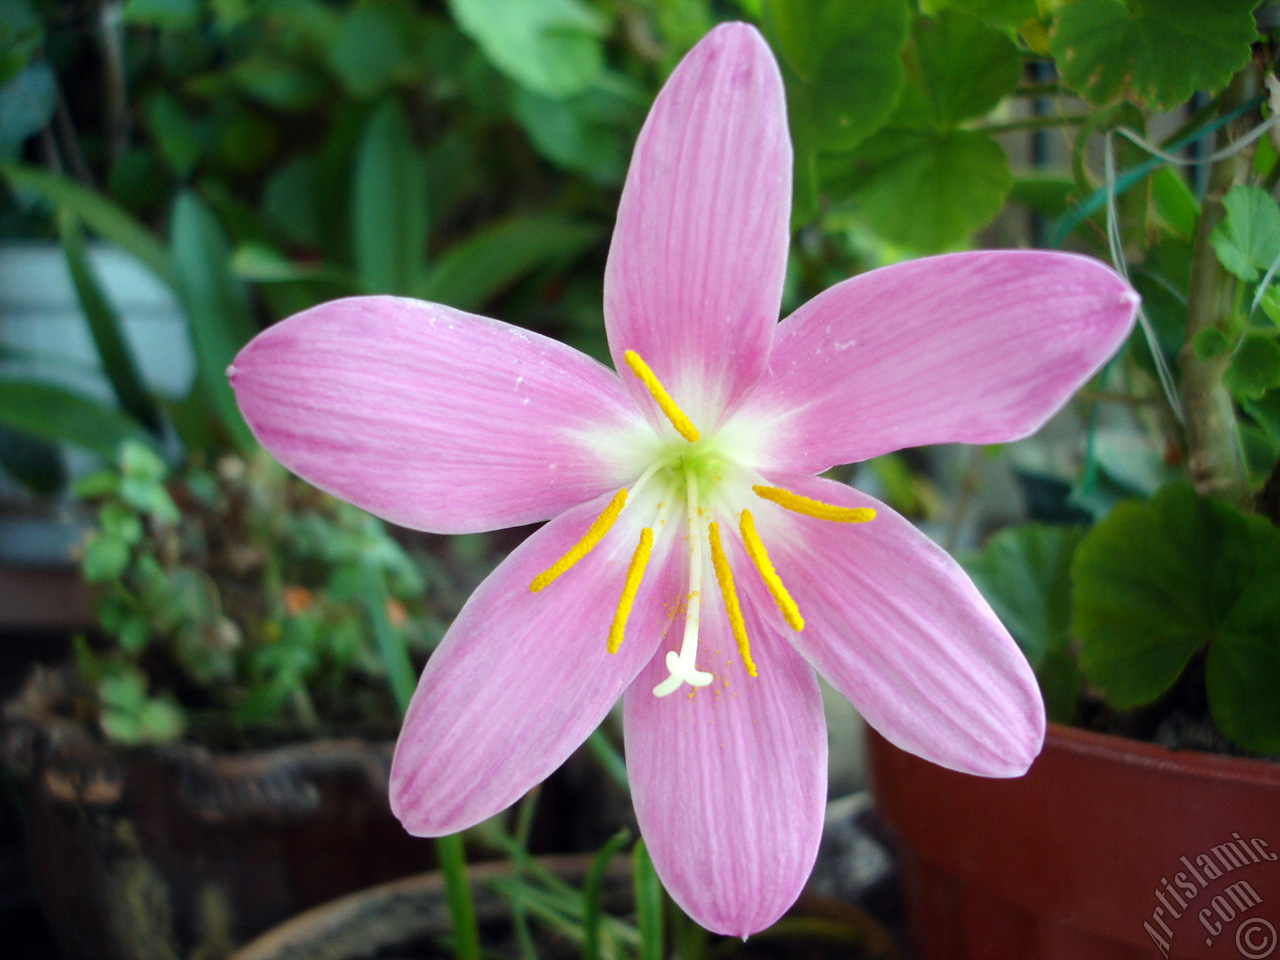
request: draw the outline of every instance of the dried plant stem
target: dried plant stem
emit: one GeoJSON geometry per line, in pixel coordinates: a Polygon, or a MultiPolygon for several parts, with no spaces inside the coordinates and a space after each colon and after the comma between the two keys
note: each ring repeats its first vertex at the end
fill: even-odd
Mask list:
{"type": "MultiPolygon", "coordinates": [[[[1223,198],[1231,187],[1244,180],[1250,165],[1251,151],[1238,151],[1216,161],[1211,168],[1195,237],[1187,309],[1186,340],[1179,356],[1181,371],[1181,396],[1185,414],[1188,471],[1198,493],[1220,496],[1242,506],[1249,500],[1249,482],[1242,455],[1232,398],[1222,382],[1230,356],[1200,359],[1193,346],[1193,340],[1201,330],[1217,329],[1227,335],[1233,308],[1236,281],[1219,263],[1209,239],[1214,229],[1224,216],[1223,198]]],[[[1259,85],[1256,67],[1252,63],[1234,77],[1222,100],[1221,111],[1230,111],[1254,95],[1259,85]]],[[[1230,126],[1218,135],[1222,147],[1232,139],[1230,126]]]]}

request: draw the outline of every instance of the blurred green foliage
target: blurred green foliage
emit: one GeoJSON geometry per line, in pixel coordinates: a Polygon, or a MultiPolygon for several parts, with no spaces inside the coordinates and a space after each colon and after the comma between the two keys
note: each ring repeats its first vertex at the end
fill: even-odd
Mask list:
{"type": "MultiPolygon", "coordinates": [[[[1280,682],[1270,647],[1203,636],[1194,650],[1142,643],[1138,625],[1088,614],[1092,597],[1138,595],[1145,555],[1109,567],[1105,584],[1092,572],[1096,537],[1124,553],[1111,528],[1154,523],[1118,501],[1138,497],[1170,527],[1208,515],[1219,533],[1244,530],[1251,513],[1280,518],[1280,302],[1273,285],[1280,254],[1279,162],[1268,136],[1230,150],[1195,187],[1146,141],[1160,113],[1165,150],[1212,153],[1273,114],[1264,94],[1277,47],[1255,27],[1252,0],[207,0],[5,0],[0,7],[0,237],[57,239],[115,400],[108,406],[52,383],[10,378],[0,384],[0,456],[10,472],[49,489],[55,445],[74,444],[113,464],[123,443],[156,452],[184,477],[183,459],[215,464],[230,450],[257,462],[222,372],[254,330],[321,301],[349,294],[388,293],[433,299],[535,328],[604,358],[600,281],[617,199],[634,139],[660,84],[685,51],[721,19],[756,22],[779,57],[796,154],[793,252],[783,308],[790,309],[844,277],[898,258],[984,245],[1065,245],[1124,265],[1145,302],[1144,329],[1101,378],[1087,408],[1084,469],[1061,484],[1072,496],[1055,514],[1098,522],[1090,530],[1031,527],[996,539],[972,569],[1037,666],[1054,716],[1071,716],[1078,690],[1113,695],[1114,709],[1165,696],[1205,656],[1222,727],[1248,747],[1274,744],[1276,719],[1220,692],[1249,678],[1280,682]],[[174,404],[142,387],[119,314],[85,252],[91,237],[121,246],[173,291],[184,313],[199,372],[191,397],[174,404]],[[1123,663],[1162,682],[1126,686],[1079,648],[1102,621],[1138,645],[1123,663]],[[1094,425],[1109,403],[1132,412],[1141,438],[1109,446],[1094,425]],[[1180,477],[1195,481],[1196,493],[1166,484],[1180,477]]],[[[146,538],[176,525],[107,489],[85,573],[94,577],[135,563],[146,538]]],[[[125,670],[100,692],[135,738],[174,729],[162,695],[125,670]]],[[[937,514],[937,493],[905,457],[885,457],[869,471],[895,505],[914,515],[937,514]]],[[[258,665],[257,690],[295,667],[258,665]]],[[[340,658],[320,640],[311,657],[340,658]]]]}
{"type": "Polygon", "coordinates": [[[191,730],[206,742],[319,735],[339,730],[390,736],[400,715],[389,689],[388,664],[375,642],[379,630],[393,631],[399,644],[423,657],[458,606],[448,581],[428,586],[420,569],[376,519],[303,483],[262,453],[246,459],[227,454],[209,468],[189,466],[177,476],[145,445],[125,444],[114,467],[80,479],[76,493],[95,509],[96,523],[83,544],[80,569],[97,590],[97,615],[110,645],[80,643],[78,667],[103,732],[120,743],[165,742],[191,730]],[[380,610],[369,609],[370,595],[382,596],[380,610]]]}

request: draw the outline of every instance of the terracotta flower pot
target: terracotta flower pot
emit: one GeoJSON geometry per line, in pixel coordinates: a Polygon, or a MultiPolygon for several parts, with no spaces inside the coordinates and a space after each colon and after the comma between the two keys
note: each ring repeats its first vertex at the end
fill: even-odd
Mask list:
{"type": "Polygon", "coordinates": [[[1038,959],[1138,960],[1161,956],[1199,960],[1280,957],[1280,764],[1183,751],[1052,725],[1043,753],[1023,779],[991,780],[950,772],[899,750],[871,732],[869,741],[872,781],[880,812],[900,841],[900,868],[914,946],[921,960],[1038,959]]]}
{"type": "Polygon", "coordinates": [[[189,743],[126,750],[102,742],[77,723],[51,718],[37,722],[10,716],[5,728],[3,760],[14,778],[22,811],[32,878],[44,910],[68,957],[102,960],[225,955],[237,944],[305,908],[370,884],[411,873],[434,863],[433,844],[406,835],[389,810],[386,787],[392,744],[335,739],[235,754],[215,754],[189,743]]]}

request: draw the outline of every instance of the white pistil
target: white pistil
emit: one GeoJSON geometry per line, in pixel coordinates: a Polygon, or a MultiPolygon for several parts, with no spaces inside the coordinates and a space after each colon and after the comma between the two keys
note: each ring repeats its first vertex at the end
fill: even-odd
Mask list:
{"type": "Polygon", "coordinates": [[[665,697],[685,683],[695,687],[707,686],[714,679],[712,674],[696,669],[696,658],[699,633],[703,567],[702,548],[703,535],[699,505],[696,471],[686,466],[686,505],[690,571],[685,626],[680,652],[668,651],[665,663],[671,675],[654,687],[653,694],[658,697],[665,697]]]}

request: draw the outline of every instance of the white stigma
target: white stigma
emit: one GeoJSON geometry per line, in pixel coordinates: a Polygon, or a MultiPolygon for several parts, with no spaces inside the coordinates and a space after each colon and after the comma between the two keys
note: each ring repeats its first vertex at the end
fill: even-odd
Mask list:
{"type": "Polygon", "coordinates": [[[689,549],[689,586],[684,634],[679,652],[668,651],[665,662],[670,676],[654,687],[653,692],[656,697],[666,697],[686,682],[694,687],[706,686],[714,680],[713,674],[696,669],[696,658],[699,635],[703,559],[702,554],[702,531],[696,474],[695,470],[686,468],[686,502],[689,549]]]}

